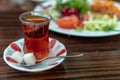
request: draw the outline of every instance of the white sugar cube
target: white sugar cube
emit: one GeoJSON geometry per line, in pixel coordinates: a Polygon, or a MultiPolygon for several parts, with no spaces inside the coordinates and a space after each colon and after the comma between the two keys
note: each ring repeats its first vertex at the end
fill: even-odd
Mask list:
{"type": "Polygon", "coordinates": [[[33,53],[29,53],[25,54],[23,58],[24,58],[25,63],[28,65],[34,65],[36,63],[36,59],[33,53]]]}
{"type": "Polygon", "coordinates": [[[21,52],[17,51],[15,52],[11,55],[11,58],[18,62],[19,63],[21,63],[23,60],[23,54],[21,52]]]}

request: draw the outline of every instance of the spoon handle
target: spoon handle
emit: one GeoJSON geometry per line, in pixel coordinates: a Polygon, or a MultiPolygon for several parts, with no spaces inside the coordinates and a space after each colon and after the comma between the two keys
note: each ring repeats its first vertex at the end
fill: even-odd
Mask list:
{"type": "Polygon", "coordinates": [[[82,53],[80,54],[68,56],[55,56],[46,58],[46,59],[55,58],[70,58],[75,57],[79,57],[85,55],[82,53]]]}
{"type": "MultiPolygon", "coordinates": [[[[67,58],[78,57],[83,56],[83,53],[80,54],[68,56],[57,56],[47,57],[46,59],[42,60],[43,61],[48,59],[57,58],[67,58]]],[[[28,68],[32,68],[32,66],[34,66],[42,63],[40,63],[41,61],[37,61],[39,62],[34,65],[32,65],[20,64],[21,65],[24,67],[30,69],[28,68]]]]}

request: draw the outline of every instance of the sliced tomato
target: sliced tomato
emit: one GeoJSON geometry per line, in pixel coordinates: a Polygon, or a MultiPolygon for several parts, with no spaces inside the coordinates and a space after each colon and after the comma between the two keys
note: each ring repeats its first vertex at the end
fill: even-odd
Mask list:
{"type": "Polygon", "coordinates": [[[76,27],[74,26],[78,26],[80,23],[80,21],[77,16],[73,15],[69,16],[66,16],[61,18],[56,21],[56,22],[59,26],[59,27],[68,29],[72,29],[76,27]]]}

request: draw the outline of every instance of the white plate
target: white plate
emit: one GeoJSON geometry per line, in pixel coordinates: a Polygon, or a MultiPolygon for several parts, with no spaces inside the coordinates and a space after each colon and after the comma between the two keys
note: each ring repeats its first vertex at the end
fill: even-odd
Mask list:
{"type": "MultiPolygon", "coordinates": [[[[59,33],[67,35],[77,36],[80,37],[78,36],[87,37],[100,37],[111,36],[120,34],[120,31],[111,31],[107,32],[103,31],[90,31],[86,30],[79,32],[78,32],[73,29],[63,29],[58,26],[54,21],[51,21],[49,28],[49,30],[59,33]]],[[[45,6],[50,5],[55,6],[56,3],[55,0],[51,0],[53,1],[49,1],[42,4],[45,6]]],[[[39,5],[35,7],[34,10],[35,11],[42,11],[42,9],[39,5]]],[[[120,26],[117,26],[116,29],[119,30],[120,30],[120,26]]],[[[120,5],[119,3],[115,3],[117,6],[120,5]]],[[[92,0],[89,0],[89,2],[92,2],[92,0]]]]}
{"type": "MultiPolygon", "coordinates": [[[[22,39],[24,38],[20,39],[11,43],[4,51],[3,58],[6,63],[12,68],[16,69],[17,70],[28,72],[38,72],[47,70],[55,67],[61,63],[62,61],[63,63],[64,58],[60,58],[56,59],[57,58],[51,59],[46,60],[41,63],[36,65],[37,66],[33,66],[29,68],[27,68],[23,67],[17,63],[12,62],[6,58],[13,54],[16,50],[10,46],[10,45],[14,43],[15,44],[21,49],[21,53],[23,50],[24,39],[22,39]]],[[[65,47],[62,43],[55,39],[51,38],[49,39],[50,41],[50,45],[54,45],[53,46],[50,50],[50,52],[48,56],[48,57],[53,56],[62,56],[60,55],[66,56],[67,55],[67,51],[65,47]]]]}

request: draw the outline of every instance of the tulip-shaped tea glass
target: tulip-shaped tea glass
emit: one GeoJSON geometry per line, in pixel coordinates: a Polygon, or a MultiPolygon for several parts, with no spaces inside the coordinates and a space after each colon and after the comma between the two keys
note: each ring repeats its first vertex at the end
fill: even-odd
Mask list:
{"type": "Polygon", "coordinates": [[[24,44],[23,49],[24,53],[32,53],[30,52],[34,53],[35,56],[37,60],[41,60],[45,58],[46,58],[49,53],[49,35],[48,33],[49,25],[51,17],[51,16],[43,12],[31,11],[30,12],[26,12],[21,14],[19,17],[20,21],[21,21],[24,34],[24,44]]]}

